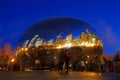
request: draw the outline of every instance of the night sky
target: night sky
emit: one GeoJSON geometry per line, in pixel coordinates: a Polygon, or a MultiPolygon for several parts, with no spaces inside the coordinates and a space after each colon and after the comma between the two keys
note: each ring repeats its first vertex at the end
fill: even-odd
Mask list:
{"type": "Polygon", "coordinates": [[[100,35],[100,36],[102,39],[104,47],[104,52],[109,55],[114,55],[114,52],[120,50],[120,31],[119,33],[120,25],[120,1],[118,0],[0,0],[0,47],[2,48],[4,43],[8,42],[11,43],[12,47],[15,47],[22,34],[29,28],[33,25],[39,22],[49,18],[62,17],[71,17],[75,18],[80,19],[89,23],[97,30],[100,35]]]}

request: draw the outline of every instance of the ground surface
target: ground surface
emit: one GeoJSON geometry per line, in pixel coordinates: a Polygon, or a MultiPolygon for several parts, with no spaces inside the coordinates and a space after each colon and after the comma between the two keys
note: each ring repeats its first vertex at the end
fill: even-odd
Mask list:
{"type": "Polygon", "coordinates": [[[29,72],[0,72],[0,80],[120,80],[120,75],[115,73],[104,73],[100,74],[102,73],[90,72],[72,72],[74,71],[67,73],[62,73],[57,71],[55,72],[45,71],[41,71],[35,72],[37,71],[33,71],[29,72]]]}

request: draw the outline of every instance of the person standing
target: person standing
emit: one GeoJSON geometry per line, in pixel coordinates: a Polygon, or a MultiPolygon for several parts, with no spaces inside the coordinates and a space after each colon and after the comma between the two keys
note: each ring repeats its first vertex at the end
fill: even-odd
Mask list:
{"type": "Polygon", "coordinates": [[[65,56],[64,49],[61,49],[58,60],[58,71],[59,69],[62,73],[63,67],[65,64],[64,65],[65,61],[65,58],[64,60],[65,56]]]}
{"type": "Polygon", "coordinates": [[[86,71],[86,66],[84,61],[81,61],[81,71],[86,71]]]}
{"type": "Polygon", "coordinates": [[[66,48],[65,53],[65,61],[66,67],[66,71],[68,74],[69,64],[69,52],[66,48]]]}

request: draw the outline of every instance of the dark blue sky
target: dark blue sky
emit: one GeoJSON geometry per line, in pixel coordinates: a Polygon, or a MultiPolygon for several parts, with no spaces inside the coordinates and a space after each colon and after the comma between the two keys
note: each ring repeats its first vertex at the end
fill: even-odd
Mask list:
{"type": "Polygon", "coordinates": [[[78,18],[87,22],[94,26],[94,28],[96,28],[100,34],[100,35],[102,38],[104,45],[104,50],[106,54],[113,55],[115,51],[120,50],[120,34],[119,30],[120,24],[120,1],[118,0],[0,0],[0,44],[1,48],[2,46],[5,42],[10,42],[13,47],[14,47],[19,39],[23,32],[29,28],[31,26],[36,23],[49,18],[58,17],[71,17],[78,18]]]}

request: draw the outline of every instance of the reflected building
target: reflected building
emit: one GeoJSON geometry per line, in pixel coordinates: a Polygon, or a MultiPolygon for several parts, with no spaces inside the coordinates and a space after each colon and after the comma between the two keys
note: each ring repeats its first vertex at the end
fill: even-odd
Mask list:
{"type": "Polygon", "coordinates": [[[39,35],[35,35],[31,40],[28,46],[29,47],[34,46],[34,43],[39,35]]]}
{"type": "Polygon", "coordinates": [[[39,38],[37,38],[35,42],[35,46],[37,47],[41,46],[43,41],[39,38]]]}
{"type": "Polygon", "coordinates": [[[53,45],[53,39],[52,39],[48,41],[47,45],[49,46],[53,45]]]}
{"type": "Polygon", "coordinates": [[[82,42],[86,42],[87,40],[87,36],[83,31],[82,34],[80,36],[80,40],[81,44],[82,42]]]}
{"type": "Polygon", "coordinates": [[[29,40],[26,40],[23,45],[24,49],[25,48],[28,46],[29,40]]]}
{"type": "Polygon", "coordinates": [[[44,42],[43,40],[42,45],[44,48],[47,44],[47,42],[45,41],[44,42]]]}
{"type": "Polygon", "coordinates": [[[48,42],[44,41],[37,36],[39,35],[36,35],[32,38],[30,42],[28,41],[25,42],[25,44],[22,44],[26,47],[35,46],[37,47],[42,46],[53,46],[51,45],[56,46],[56,48],[73,47],[71,46],[75,47],[73,46],[78,46],[82,47],[80,46],[90,47],[95,46],[99,46],[103,47],[101,39],[98,38],[95,34],[90,32],[91,31],[86,30],[86,35],[83,31],[81,34],[79,39],[77,38],[74,39],[74,36],[72,34],[66,35],[66,39],[62,39],[62,35],[58,35],[56,38],[56,40],[54,43],[53,39],[46,41],[48,42]]]}
{"type": "Polygon", "coordinates": [[[58,35],[56,39],[56,44],[60,44],[63,43],[62,36],[60,35],[58,35]]]}
{"type": "Polygon", "coordinates": [[[73,35],[71,34],[70,34],[66,36],[66,43],[72,43],[73,39],[73,35]]]}

